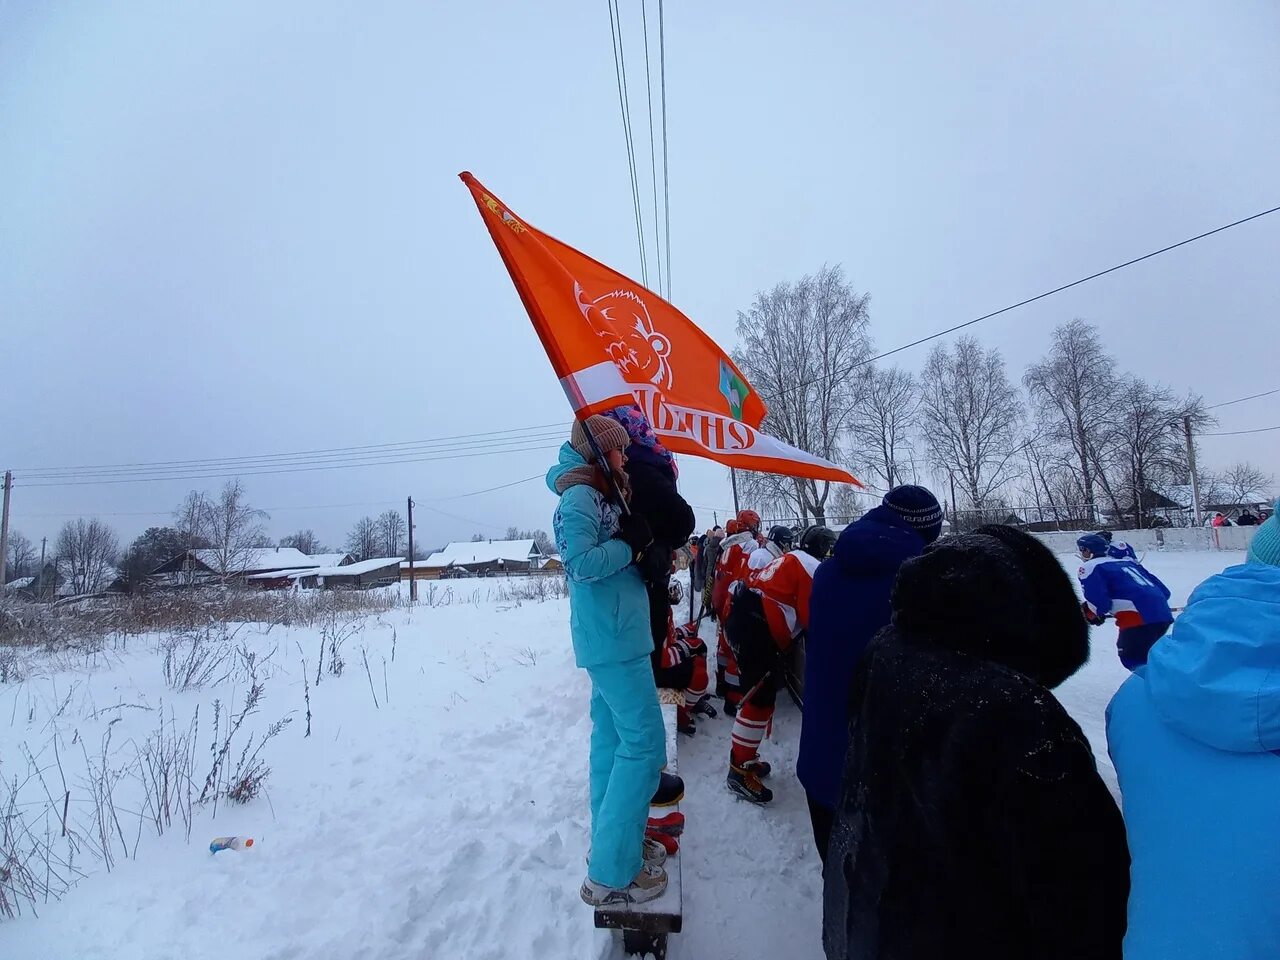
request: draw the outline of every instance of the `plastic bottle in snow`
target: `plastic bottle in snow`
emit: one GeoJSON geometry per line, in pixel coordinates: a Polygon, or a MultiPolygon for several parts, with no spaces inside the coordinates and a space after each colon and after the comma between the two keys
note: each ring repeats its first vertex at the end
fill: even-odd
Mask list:
{"type": "Polygon", "coordinates": [[[254,840],[250,838],[236,836],[216,837],[210,844],[209,848],[211,853],[216,853],[222,850],[243,850],[253,846],[254,840]]]}

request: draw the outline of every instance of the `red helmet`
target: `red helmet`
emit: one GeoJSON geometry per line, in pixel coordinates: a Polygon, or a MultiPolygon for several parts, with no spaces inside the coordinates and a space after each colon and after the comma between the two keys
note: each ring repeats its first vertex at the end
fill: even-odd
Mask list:
{"type": "Polygon", "coordinates": [[[737,520],[743,530],[748,530],[752,532],[758,532],[761,526],[761,517],[756,511],[748,509],[743,509],[737,515],[737,520]]]}
{"type": "Polygon", "coordinates": [[[730,518],[725,525],[725,531],[727,536],[732,536],[742,532],[742,525],[736,518],[730,518]]]}

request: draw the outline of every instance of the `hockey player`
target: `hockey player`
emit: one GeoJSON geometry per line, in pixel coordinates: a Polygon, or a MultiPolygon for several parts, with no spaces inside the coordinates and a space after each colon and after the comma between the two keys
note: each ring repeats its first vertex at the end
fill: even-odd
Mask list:
{"type": "Polygon", "coordinates": [[[724,624],[732,604],[732,598],[736,585],[746,580],[750,572],[749,557],[758,545],[758,533],[761,522],[759,514],[752,510],[743,510],[726,524],[728,535],[721,544],[712,589],[712,602],[718,622],[717,675],[717,695],[723,696],[726,715],[733,716],[742,697],[735,657],[724,633],[724,624]]]}
{"type": "Polygon", "coordinates": [[[761,569],[791,550],[794,545],[794,533],[789,527],[782,525],[776,525],[770,529],[767,537],[750,555],[748,559],[748,567],[751,572],[761,569]]]}
{"type": "Polygon", "coordinates": [[[770,765],[758,757],[759,745],[769,728],[775,707],[780,654],[788,650],[808,624],[813,577],[821,560],[830,554],[837,535],[825,526],[810,526],[801,533],[797,548],[752,574],[734,598],[725,627],[728,640],[739,665],[740,681],[744,694],[734,721],[727,785],[731,792],[760,805],[771,801],[773,792],[761,782],[771,772],[770,765]]]}
{"type": "Polygon", "coordinates": [[[1122,665],[1131,670],[1146,663],[1148,651],[1169,629],[1173,619],[1168,600],[1171,592],[1158,578],[1133,559],[1118,559],[1109,555],[1107,541],[1097,533],[1079,537],[1077,543],[1083,564],[1078,573],[1085,599],[1082,608],[1085,618],[1093,625],[1101,625],[1108,615],[1114,617],[1118,627],[1117,649],[1122,665]]]}
{"type": "Polygon", "coordinates": [[[1102,537],[1108,544],[1107,555],[1114,559],[1123,559],[1138,560],[1136,553],[1131,545],[1127,542],[1114,540],[1112,531],[1098,531],[1098,536],[1102,537]]]}

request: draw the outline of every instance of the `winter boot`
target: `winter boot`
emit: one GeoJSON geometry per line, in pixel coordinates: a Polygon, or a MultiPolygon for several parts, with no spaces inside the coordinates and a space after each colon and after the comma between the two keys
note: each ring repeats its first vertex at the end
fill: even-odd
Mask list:
{"type": "Polygon", "coordinates": [[[696,734],[697,730],[692,711],[688,708],[681,706],[677,708],[677,731],[682,734],[689,736],[696,734]]]}
{"type": "Polygon", "coordinates": [[[727,777],[726,784],[729,790],[744,799],[756,804],[761,805],[769,803],[773,797],[772,791],[762,783],[759,777],[753,770],[731,765],[727,777]]]}
{"type": "Polygon", "coordinates": [[[662,807],[674,806],[684,797],[684,783],[680,777],[662,771],[660,775],[660,782],[651,801],[651,806],[662,807]]]}
{"type": "Polygon", "coordinates": [[[650,843],[655,843],[660,844],[666,855],[670,856],[678,853],[679,845],[677,838],[668,834],[649,829],[646,833],[646,846],[650,843]]]}
{"type": "Polygon", "coordinates": [[[659,818],[651,817],[647,820],[646,834],[652,836],[660,834],[676,838],[682,834],[685,822],[684,814],[676,811],[659,818]]]}
{"type": "Polygon", "coordinates": [[[741,768],[752,772],[761,780],[768,778],[772,771],[771,764],[757,757],[746,761],[740,765],[741,768]]]}
{"type": "MultiPolygon", "coordinates": [[[[668,852],[668,846],[661,839],[649,837],[647,829],[643,842],[642,851],[643,863],[661,866],[665,863],[668,852]]],[[[589,863],[590,859],[590,852],[584,859],[589,863]]]]}
{"type": "Polygon", "coordinates": [[[693,707],[692,710],[694,714],[701,714],[709,718],[715,718],[719,715],[716,709],[712,704],[710,694],[703,695],[693,707]]]}
{"type": "Polygon", "coordinates": [[[626,887],[616,888],[597,883],[589,878],[585,879],[580,890],[580,896],[585,903],[594,907],[634,904],[647,902],[658,898],[665,892],[667,885],[667,874],[661,866],[645,863],[633,881],[626,887]]]}
{"type": "Polygon", "coordinates": [[[738,709],[738,703],[733,697],[737,695],[726,695],[724,699],[724,703],[723,707],[726,717],[731,718],[736,717],[738,709]]]}

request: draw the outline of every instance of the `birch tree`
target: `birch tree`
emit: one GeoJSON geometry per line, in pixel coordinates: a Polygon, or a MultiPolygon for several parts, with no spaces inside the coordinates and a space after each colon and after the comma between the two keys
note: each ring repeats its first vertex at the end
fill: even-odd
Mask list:
{"type": "Polygon", "coordinates": [[[930,353],[921,376],[920,427],[935,465],[953,475],[974,510],[983,507],[1004,484],[1021,474],[1017,433],[1023,411],[1016,389],[1009,383],[1001,355],[996,348],[984,350],[975,338],[961,336],[951,349],[936,345],[930,353]]]}
{"type": "MultiPolygon", "coordinates": [[[[866,385],[871,371],[864,366],[872,348],[867,332],[869,295],[856,292],[844,277],[841,267],[824,266],[816,273],[757,294],[749,310],[738,314],[737,331],[742,343],[734,359],[767,403],[769,410],[761,429],[796,447],[837,463],[845,460],[854,408],[866,385]]],[[[738,478],[745,501],[759,509],[775,509],[823,522],[831,483],[745,472],[738,478]]]]}

